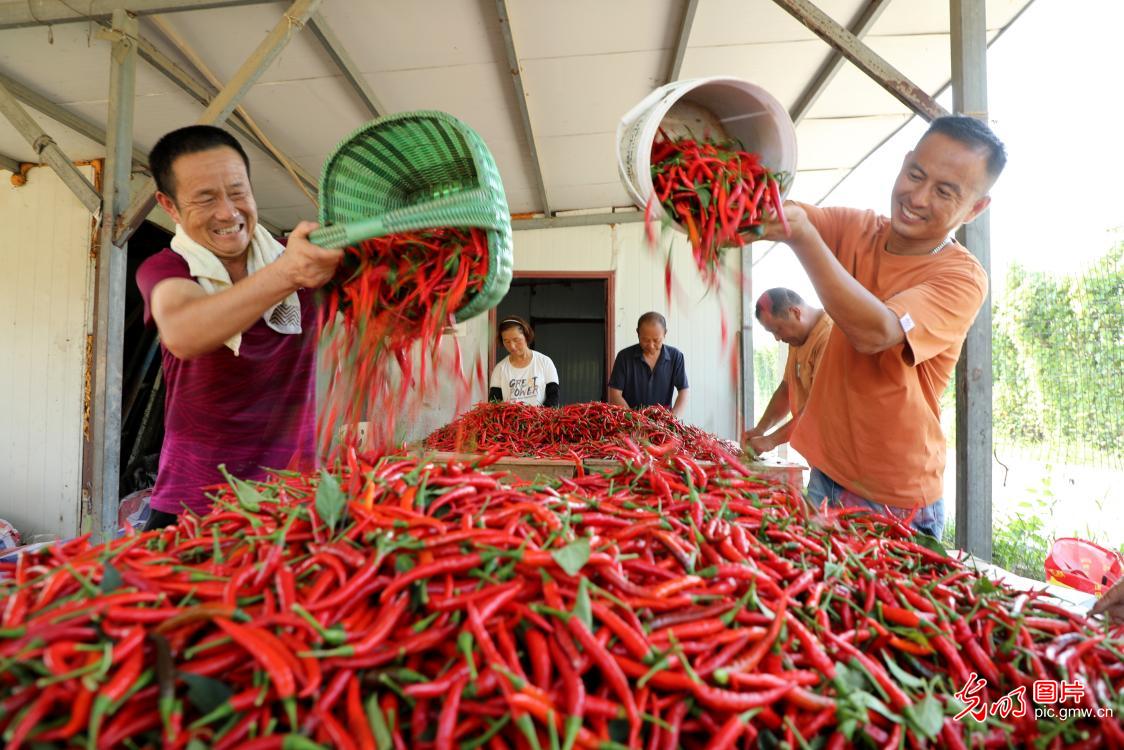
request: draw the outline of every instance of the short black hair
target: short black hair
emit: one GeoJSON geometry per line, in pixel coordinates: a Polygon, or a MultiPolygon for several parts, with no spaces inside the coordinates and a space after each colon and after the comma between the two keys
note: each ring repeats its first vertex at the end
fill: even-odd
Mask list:
{"type": "Polygon", "coordinates": [[[786,288],[777,287],[766,290],[759,299],[755,311],[756,318],[760,321],[765,305],[766,297],[768,300],[768,307],[770,316],[785,316],[789,307],[805,305],[805,301],[797,292],[786,288]]]}
{"type": "Polygon", "coordinates": [[[149,164],[158,190],[175,199],[175,181],[172,167],[175,160],[182,156],[228,146],[236,151],[243,160],[248,176],[250,171],[250,165],[246,151],[234,136],[220,128],[208,125],[191,125],[170,132],[161,137],[149,154],[149,164]]]}
{"type": "Polygon", "coordinates": [[[661,314],[653,311],[649,311],[644,314],[638,319],[637,326],[637,332],[644,324],[654,323],[658,323],[666,334],[667,328],[666,318],[661,314]]]}
{"type": "Polygon", "coordinates": [[[520,317],[516,316],[506,316],[499,324],[497,328],[497,339],[502,346],[502,335],[505,331],[517,328],[521,331],[526,341],[529,348],[534,344],[534,332],[532,327],[527,321],[520,317]]]}
{"type": "Polygon", "coordinates": [[[1004,144],[985,122],[976,118],[962,115],[950,115],[937,118],[931,121],[928,129],[922,139],[930,134],[939,133],[973,147],[985,148],[988,152],[987,171],[993,183],[1006,166],[1007,156],[1004,144]]]}

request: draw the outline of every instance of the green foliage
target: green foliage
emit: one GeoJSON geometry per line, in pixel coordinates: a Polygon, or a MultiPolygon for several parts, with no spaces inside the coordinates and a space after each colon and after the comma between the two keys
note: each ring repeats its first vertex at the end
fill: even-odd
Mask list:
{"type": "Polygon", "coordinates": [[[993,539],[993,562],[1001,567],[1018,575],[1037,580],[1045,580],[1044,562],[1054,540],[1046,528],[1041,509],[1043,505],[1036,505],[1024,501],[1020,507],[1006,523],[997,527],[993,539]]]}
{"type": "MultiPolygon", "coordinates": [[[[1060,537],[1073,536],[1111,547],[1112,543],[1102,531],[1089,528],[1049,530],[1045,519],[1054,518],[1059,499],[1053,489],[1049,465],[1047,472],[1038,487],[1030,490],[1030,497],[1018,503],[1013,512],[993,519],[993,551],[992,562],[999,567],[1023,577],[1045,582],[1045,560],[1055,540],[1060,537]]],[[[949,522],[944,529],[941,542],[948,548],[955,548],[955,522],[949,522]]],[[[1119,552],[1124,555],[1124,545],[1119,545],[1119,552]]],[[[1103,501],[1098,501],[1097,506],[1100,511],[1103,501]]]]}
{"type": "MultiPolygon", "coordinates": [[[[993,527],[993,551],[992,562],[999,567],[1023,577],[1045,582],[1044,562],[1055,537],[1046,530],[1044,521],[1031,503],[1023,502],[1021,509],[1008,518],[995,520],[993,527]]],[[[950,521],[945,527],[942,536],[942,542],[946,547],[955,548],[955,523],[950,521]]]]}
{"type": "Polygon", "coordinates": [[[783,368],[788,351],[787,345],[777,342],[770,342],[759,345],[755,342],[753,353],[754,365],[755,419],[760,417],[780,382],[783,372],[783,368]]]}
{"type": "Polygon", "coordinates": [[[1110,458],[1116,464],[1124,455],[1124,250],[1124,243],[1117,245],[1082,276],[1062,276],[1027,271],[1016,264],[1009,270],[1003,304],[995,306],[993,317],[994,426],[996,439],[1049,448],[1052,458],[1086,462],[1091,455],[1110,458]]]}

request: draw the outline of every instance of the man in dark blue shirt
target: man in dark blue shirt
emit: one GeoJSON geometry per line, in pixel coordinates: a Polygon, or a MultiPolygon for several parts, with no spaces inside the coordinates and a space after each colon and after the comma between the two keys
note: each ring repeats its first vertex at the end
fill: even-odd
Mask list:
{"type": "Polygon", "coordinates": [[[667,328],[664,316],[655,312],[647,312],[639,318],[637,328],[639,343],[621,350],[617,355],[608,384],[609,402],[615,405],[639,408],[657,404],[670,408],[676,417],[681,418],[687,404],[688,388],[684,355],[678,350],[663,343],[667,328]]]}

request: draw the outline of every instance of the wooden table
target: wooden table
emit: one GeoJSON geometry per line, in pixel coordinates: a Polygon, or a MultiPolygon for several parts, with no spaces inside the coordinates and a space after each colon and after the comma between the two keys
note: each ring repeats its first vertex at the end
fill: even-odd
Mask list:
{"type": "MultiPolygon", "coordinates": [[[[491,466],[495,471],[507,471],[515,478],[530,481],[540,478],[571,478],[576,474],[573,460],[530,457],[505,457],[491,466]]],[[[799,464],[770,459],[766,460],[752,460],[747,458],[742,462],[751,472],[788,485],[799,492],[803,492],[803,473],[807,468],[799,464]]],[[[421,453],[440,463],[459,461],[470,463],[481,458],[483,454],[447,452],[426,452],[422,449],[421,453]]],[[[590,471],[604,471],[617,467],[620,462],[615,459],[583,459],[582,464],[590,471]]],[[[706,461],[699,463],[705,467],[713,464],[706,461]]]]}
{"type": "MultiPolygon", "coordinates": [[[[553,459],[529,457],[506,457],[489,466],[488,470],[504,471],[521,480],[533,481],[539,478],[571,478],[575,475],[576,469],[574,462],[567,459],[553,459]]],[[[482,458],[482,454],[460,453],[439,451],[425,454],[438,463],[447,463],[453,461],[473,462],[482,458]]]]}
{"type": "MultiPolygon", "coordinates": [[[[799,492],[803,492],[803,473],[807,468],[799,464],[770,459],[766,460],[754,460],[746,458],[741,462],[753,473],[789,485],[799,492]]],[[[585,459],[582,464],[591,471],[599,471],[611,469],[620,463],[614,459],[585,459]]],[[[714,462],[700,461],[699,464],[704,467],[712,466],[714,462]]]]}

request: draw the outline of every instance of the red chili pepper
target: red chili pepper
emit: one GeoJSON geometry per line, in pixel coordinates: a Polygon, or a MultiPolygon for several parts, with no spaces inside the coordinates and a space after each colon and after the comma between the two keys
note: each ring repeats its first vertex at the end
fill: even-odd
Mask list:
{"type": "Polygon", "coordinates": [[[215,623],[251,654],[266,670],[280,699],[289,698],[295,696],[296,684],[292,669],[264,631],[258,630],[238,624],[224,618],[215,618],[215,623]]]}

